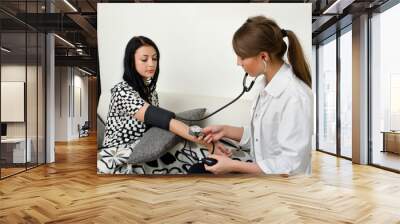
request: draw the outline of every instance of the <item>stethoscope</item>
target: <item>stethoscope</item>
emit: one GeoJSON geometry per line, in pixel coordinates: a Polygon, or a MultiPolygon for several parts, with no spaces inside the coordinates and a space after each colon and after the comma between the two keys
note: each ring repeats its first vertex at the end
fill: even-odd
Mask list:
{"type": "Polygon", "coordinates": [[[247,84],[247,81],[248,73],[245,73],[242,84],[243,88],[242,92],[234,99],[222,107],[210,114],[200,119],[194,120],[177,117],[178,120],[186,121],[190,122],[194,122],[201,121],[207,119],[212,116],[229,106],[239,99],[245,92],[249,92],[252,88],[257,78],[257,77],[252,80],[249,85],[250,86],[245,85],[247,84]]]}
{"type": "MultiPolygon", "coordinates": [[[[257,78],[255,78],[250,82],[249,86],[246,85],[247,81],[248,73],[245,73],[242,84],[243,88],[242,92],[234,99],[227,104],[210,114],[209,115],[197,120],[185,119],[179,117],[175,117],[179,120],[181,120],[191,122],[195,122],[204,120],[214,115],[232,104],[240,98],[245,92],[249,92],[252,88],[257,78]]],[[[195,163],[191,166],[189,170],[193,173],[193,171],[198,170],[194,173],[200,172],[198,171],[200,168],[201,172],[200,173],[206,172],[204,169],[204,162],[208,165],[214,165],[215,163],[210,164],[204,161],[210,160],[211,159],[206,157],[201,160],[199,159],[195,159],[197,163],[195,163]]],[[[195,126],[190,126],[189,129],[189,134],[193,136],[199,137],[202,131],[201,127],[195,126]]],[[[215,146],[214,142],[212,142],[212,150],[211,154],[214,154],[215,146]]],[[[226,143],[224,144],[232,145],[222,139],[220,139],[220,141],[226,143]]],[[[187,154],[183,151],[182,152],[183,154],[187,154]]],[[[186,140],[185,142],[185,147],[186,145],[186,140]]],[[[215,161],[215,159],[210,158],[215,161]]],[[[191,149],[188,150],[192,151],[191,149]]]]}

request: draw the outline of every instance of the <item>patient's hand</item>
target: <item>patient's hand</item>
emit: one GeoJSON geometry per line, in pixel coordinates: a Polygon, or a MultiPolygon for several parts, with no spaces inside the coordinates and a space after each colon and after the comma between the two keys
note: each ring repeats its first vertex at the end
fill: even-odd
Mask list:
{"type": "Polygon", "coordinates": [[[214,154],[223,156],[230,157],[232,156],[232,151],[224,146],[225,145],[219,142],[215,142],[214,144],[215,144],[214,154]]]}
{"type": "MultiPolygon", "coordinates": [[[[225,145],[218,141],[217,142],[213,142],[214,144],[214,154],[224,156],[229,157],[232,155],[232,151],[228,148],[225,147],[225,145]]],[[[200,139],[197,143],[201,144],[207,147],[209,153],[211,154],[213,149],[213,147],[212,143],[208,143],[203,140],[200,139]]]]}

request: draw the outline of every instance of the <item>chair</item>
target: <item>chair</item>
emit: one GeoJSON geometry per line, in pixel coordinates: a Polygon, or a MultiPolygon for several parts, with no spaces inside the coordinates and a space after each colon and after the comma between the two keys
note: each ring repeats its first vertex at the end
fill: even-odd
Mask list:
{"type": "Polygon", "coordinates": [[[87,137],[88,135],[88,134],[90,127],[89,121],[85,121],[85,122],[80,128],[80,125],[78,125],[79,138],[82,137],[87,137]]]}

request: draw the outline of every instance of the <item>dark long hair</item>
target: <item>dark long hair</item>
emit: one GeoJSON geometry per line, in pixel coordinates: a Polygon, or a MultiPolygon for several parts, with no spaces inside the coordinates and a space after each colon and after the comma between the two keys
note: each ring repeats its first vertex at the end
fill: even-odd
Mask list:
{"type": "Polygon", "coordinates": [[[139,94],[146,102],[151,103],[149,100],[151,94],[156,88],[159,72],[159,66],[160,54],[158,48],[154,42],[150,39],[146,37],[142,36],[135,36],[128,42],[125,50],[124,63],[124,69],[123,80],[127,82],[131,87],[139,93],[139,94]],[[135,64],[134,55],[138,48],[143,46],[150,46],[154,48],[156,52],[157,56],[157,65],[154,76],[152,78],[150,84],[146,86],[141,76],[137,71],[135,64]]]}
{"type": "Polygon", "coordinates": [[[232,42],[235,53],[242,58],[254,57],[261,52],[265,51],[269,53],[271,57],[282,59],[287,49],[288,51],[288,60],[292,67],[294,74],[311,88],[312,81],[311,80],[310,69],[305,57],[301,46],[295,33],[289,30],[282,30],[274,20],[261,16],[256,16],[248,19],[235,33],[232,42]],[[288,38],[289,48],[283,39],[286,35],[288,38]]]}

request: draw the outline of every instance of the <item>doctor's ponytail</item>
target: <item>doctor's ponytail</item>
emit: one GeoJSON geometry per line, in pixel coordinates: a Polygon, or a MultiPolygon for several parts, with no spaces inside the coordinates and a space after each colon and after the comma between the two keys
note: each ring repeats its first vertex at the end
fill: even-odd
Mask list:
{"type": "Polygon", "coordinates": [[[248,19],[235,33],[232,42],[235,53],[242,58],[245,58],[257,56],[260,52],[265,51],[273,58],[277,58],[282,59],[287,50],[288,60],[292,67],[294,74],[301,80],[311,88],[311,78],[310,69],[305,57],[301,46],[295,33],[290,30],[281,29],[274,20],[261,16],[256,16],[248,19]],[[288,47],[284,40],[286,36],[288,39],[288,47]]]}
{"type": "Polygon", "coordinates": [[[312,83],[309,66],[306,60],[301,46],[295,33],[289,30],[284,30],[287,34],[289,44],[287,56],[290,64],[292,65],[292,67],[294,74],[311,88],[312,83]]]}

